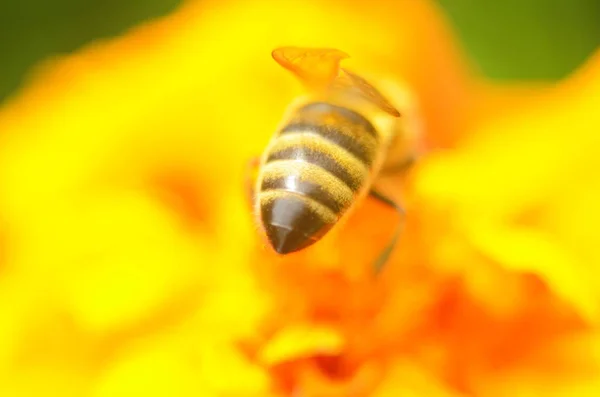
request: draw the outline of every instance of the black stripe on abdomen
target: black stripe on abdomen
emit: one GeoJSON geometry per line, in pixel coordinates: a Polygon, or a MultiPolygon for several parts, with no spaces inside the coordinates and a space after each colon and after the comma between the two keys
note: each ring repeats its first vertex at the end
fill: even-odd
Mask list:
{"type": "Polygon", "coordinates": [[[324,102],[314,102],[305,105],[297,110],[299,113],[327,115],[332,113],[344,119],[348,122],[359,126],[365,130],[368,134],[377,139],[379,138],[376,130],[369,120],[357,112],[348,108],[324,102]]]}
{"type": "Polygon", "coordinates": [[[261,191],[276,190],[285,190],[301,194],[310,198],[324,205],[337,215],[339,214],[345,209],[343,204],[338,201],[326,188],[316,183],[305,180],[300,180],[296,177],[292,176],[280,177],[273,179],[264,179],[261,186],[261,191]]]}
{"type": "MultiPolygon", "coordinates": [[[[319,135],[332,142],[340,146],[362,161],[367,167],[371,166],[374,160],[376,148],[375,147],[376,143],[374,139],[371,145],[367,145],[367,136],[360,139],[352,136],[352,133],[342,131],[340,127],[336,127],[331,125],[317,124],[309,122],[294,122],[289,124],[280,131],[280,134],[284,134],[300,132],[310,132],[319,135]]],[[[361,131],[356,131],[355,133],[361,133],[361,131]]]]}
{"type": "Polygon", "coordinates": [[[359,190],[363,182],[362,178],[353,177],[350,172],[340,165],[338,161],[327,153],[302,146],[296,147],[288,147],[281,150],[270,153],[266,163],[279,160],[301,160],[318,166],[337,177],[347,185],[351,190],[355,192],[359,190]]]}

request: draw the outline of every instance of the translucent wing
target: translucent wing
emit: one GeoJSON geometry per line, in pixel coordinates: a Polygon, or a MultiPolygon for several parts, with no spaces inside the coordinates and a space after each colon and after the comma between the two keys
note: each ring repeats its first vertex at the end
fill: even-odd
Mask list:
{"type": "Polygon", "coordinates": [[[376,105],[384,111],[395,117],[400,117],[400,113],[380,92],[363,78],[343,68],[341,69],[344,73],[344,76],[341,76],[336,79],[336,83],[340,86],[346,86],[349,88],[354,88],[359,95],[376,105]]]}
{"type": "Polygon", "coordinates": [[[350,57],[345,53],[336,49],[326,48],[280,47],[272,52],[272,56],[281,66],[295,74],[300,80],[310,88],[315,89],[321,89],[326,88],[335,80],[339,73],[339,65],[341,60],[350,57]]]}

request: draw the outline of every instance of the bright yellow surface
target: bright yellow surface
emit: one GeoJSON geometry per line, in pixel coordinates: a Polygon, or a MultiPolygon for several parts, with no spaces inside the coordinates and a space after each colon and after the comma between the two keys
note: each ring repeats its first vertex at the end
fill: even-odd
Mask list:
{"type": "Polygon", "coordinates": [[[495,87],[476,77],[466,66],[440,13],[426,1],[219,1],[188,4],[175,14],[137,29],[116,40],[91,46],[78,54],[42,66],[29,86],[0,111],[0,396],[293,396],[297,397],[352,396],[439,396],[532,397],[597,396],[600,392],[600,238],[597,231],[600,224],[600,53],[556,87],[495,87]],[[345,227],[302,253],[281,260],[265,248],[245,199],[243,172],[247,159],[261,152],[287,104],[300,89],[296,81],[270,58],[271,50],[282,45],[334,47],[350,54],[356,70],[363,67],[397,76],[415,92],[432,152],[414,170],[407,185],[408,225],[401,244],[379,280],[368,277],[369,266],[392,231],[394,213],[373,202],[364,203],[345,227]]]}

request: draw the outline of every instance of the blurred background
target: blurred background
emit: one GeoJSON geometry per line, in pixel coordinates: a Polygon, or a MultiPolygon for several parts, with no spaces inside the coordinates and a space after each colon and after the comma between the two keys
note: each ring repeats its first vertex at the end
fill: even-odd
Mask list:
{"type": "MultiPolygon", "coordinates": [[[[444,62],[449,46],[426,35],[441,25],[426,6],[408,11],[405,25],[397,25],[392,9],[402,18],[399,0],[380,0],[375,16],[385,15],[385,26],[404,26],[430,40],[413,41],[413,35],[396,36],[411,40],[405,54],[419,60],[402,66],[393,49],[386,54],[394,66],[411,72],[429,130],[445,143],[476,132],[479,139],[431,161],[418,177],[415,230],[402,257],[384,284],[358,279],[350,265],[348,280],[313,271],[329,261],[346,265],[346,256],[358,264],[375,257],[368,249],[386,230],[371,230],[386,213],[365,212],[342,251],[324,246],[321,256],[292,258],[288,268],[269,258],[259,248],[249,212],[240,199],[242,163],[263,148],[269,125],[280,116],[271,110],[288,95],[283,87],[250,104],[244,93],[260,92],[274,63],[253,50],[269,48],[270,28],[240,40],[243,31],[255,28],[261,16],[280,27],[289,24],[288,2],[263,1],[263,8],[239,7],[183,17],[111,51],[109,62],[126,61],[107,76],[84,75],[86,65],[68,65],[83,77],[63,90],[69,67],[49,83],[39,81],[34,94],[12,107],[3,107],[44,61],[126,33],[130,29],[174,11],[184,0],[0,0],[0,257],[0,311],[0,396],[80,395],[91,388],[93,397],[176,395],[262,396],[270,379],[293,385],[294,394],[306,385],[363,384],[362,366],[379,388],[379,367],[369,367],[370,359],[411,364],[381,381],[383,395],[522,397],[598,396],[600,388],[599,276],[590,265],[598,262],[599,189],[592,183],[600,168],[599,117],[592,93],[598,89],[598,69],[590,70],[589,76],[540,98],[516,90],[505,97],[467,86],[471,81],[452,60],[444,62]],[[320,337],[322,328],[311,313],[333,313],[332,357],[325,356],[319,340],[308,368],[303,346],[257,368],[246,359],[272,350],[271,331],[286,336],[304,322],[320,337]],[[192,29],[175,33],[173,54],[159,46],[147,56],[134,54],[146,41],[188,22],[192,29]],[[257,45],[219,62],[210,62],[241,42],[257,45]],[[431,392],[432,380],[460,392],[471,388],[478,393],[460,394],[431,392]],[[348,373],[335,369],[340,357],[348,359],[348,373]],[[595,349],[585,344],[589,325],[595,349]],[[591,386],[572,373],[591,375],[591,386]],[[305,368],[315,369],[315,381],[305,375],[305,368]],[[279,373],[281,361],[294,363],[279,373]],[[584,328],[575,347],[569,343],[584,328]],[[558,297],[574,307],[567,311],[558,297]],[[580,357],[592,364],[573,364],[580,357]]],[[[499,83],[564,79],[600,45],[600,0],[437,0],[471,61],[483,75],[499,83]]],[[[296,25],[315,16],[317,23],[305,25],[306,37],[322,37],[321,28],[369,47],[378,36],[384,49],[391,29],[372,37],[355,28],[343,30],[348,19],[341,11],[332,24],[333,5],[353,3],[337,0],[322,11],[321,3],[294,18],[296,25]]],[[[376,3],[357,0],[351,16],[376,3]]],[[[91,71],[103,71],[105,57],[92,60],[91,71]]],[[[268,80],[273,88],[285,78],[268,80]]],[[[374,16],[366,29],[380,23],[374,16]]],[[[340,388],[339,396],[353,395],[340,388]]]]}
{"type": "MultiPolygon", "coordinates": [[[[484,74],[491,78],[499,80],[554,80],[565,76],[584,60],[600,43],[600,0],[438,0],[454,27],[471,58],[484,74]]],[[[177,7],[181,0],[5,0],[0,3],[0,103],[21,85],[29,70],[37,63],[53,55],[72,52],[92,41],[119,35],[143,21],[168,13],[177,7]]]]}

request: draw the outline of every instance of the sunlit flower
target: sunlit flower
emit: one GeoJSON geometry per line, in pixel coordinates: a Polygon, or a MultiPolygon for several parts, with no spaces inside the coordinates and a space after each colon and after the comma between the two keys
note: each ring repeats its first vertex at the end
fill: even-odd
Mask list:
{"type": "Polygon", "coordinates": [[[598,53],[567,80],[549,87],[496,87],[471,73],[437,9],[426,1],[371,2],[233,1],[188,3],[173,15],[39,68],[31,83],[0,110],[0,396],[120,396],[394,396],[596,396],[600,390],[600,293],[598,236],[600,187],[595,181],[600,164],[600,57],[598,53]],[[271,49],[283,45],[335,47],[351,54],[355,67],[396,76],[409,88],[431,150],[397,187],[404,192],[409,221],[401,241],[381,275],[374,279],[369,266],[395,227],[389,209],[367,199],[345,226],[303,252],[282,258],[267,250],[245,199],[244,171],[247,160],[261,152],[287,104],[301,87],[270,58],[271,49]]]}

